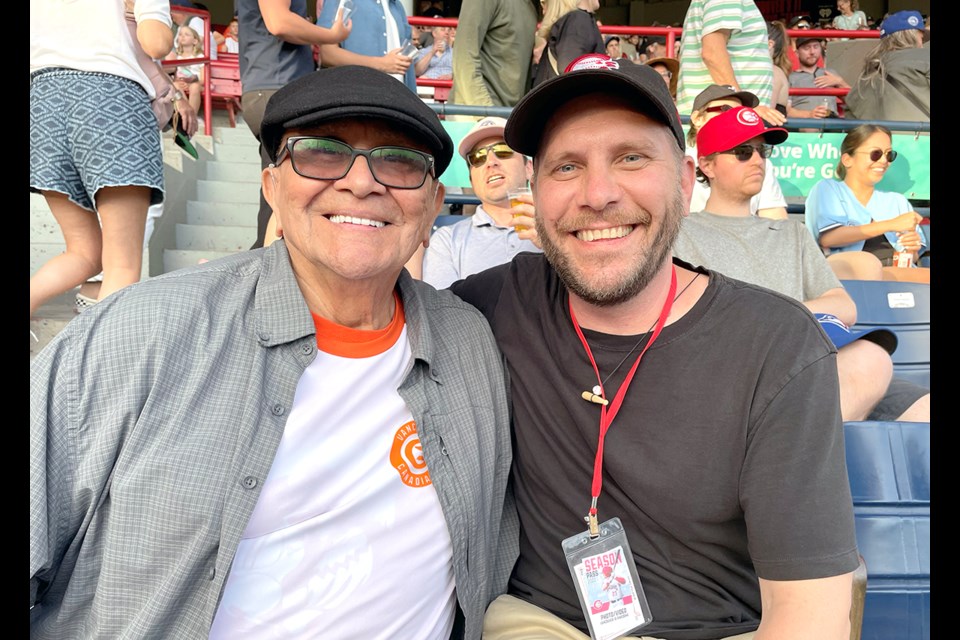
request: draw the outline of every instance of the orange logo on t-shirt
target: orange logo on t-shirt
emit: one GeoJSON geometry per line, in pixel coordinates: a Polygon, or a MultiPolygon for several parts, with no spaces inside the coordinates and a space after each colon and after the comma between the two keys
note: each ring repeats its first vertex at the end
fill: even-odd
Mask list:
{"type": "Polygon", "coordinates": [[[400,427],[395,436],[390,455],[391,463],[399,473],[402,482],[411,487],[425,487],[431,485],[432,483],[423,455],[421,443],[416,430],[416,424],[413,420],[400,427]]]}

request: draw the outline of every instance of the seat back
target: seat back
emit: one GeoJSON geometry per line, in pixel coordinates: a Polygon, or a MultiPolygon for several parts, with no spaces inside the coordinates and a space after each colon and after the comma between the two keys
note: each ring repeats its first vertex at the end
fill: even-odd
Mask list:
{"type": "Polygon", "coordinates": [[[842,284],[857,305],[857,322],[852,328],[858,330],[879,326],[890,328],[898,336],[898,345],[892,356],[895,375],[926,387],[930,387],[930,360],[931,356],[930,335],[931,312],[930,307],[930,285],[925,283],[861,280],[843,280],[842,284]]]}
{"type": "Polygon", "coordinates": [[[445,214],[443,215],[438,215],[432,227],[432,232],[443,226],[456,223],[466,219],[466,216],[455,214],[445,214]]]}
{"type": "Polygon", "coordinates": [[[867,572],[867,585],[862,617],[861,638],[875,640],[930,640],[930,423],[862,421],[844,423],[847,467],[853,501],[857,541],[867,572]]]}

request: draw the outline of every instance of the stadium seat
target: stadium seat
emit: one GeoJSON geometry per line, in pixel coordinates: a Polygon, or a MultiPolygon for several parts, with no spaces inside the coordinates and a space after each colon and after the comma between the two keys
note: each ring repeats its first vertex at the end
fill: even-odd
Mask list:
{"type": "Polygon", "coordinates": [[[454,224],[467,218],[465,216],[457,214],[450,214],[446,215],[439,215],[434,223],[431,231],[436,231],[439,227],[454,224]]]}
{"type": "Polygon", "coordinates": [[[930,359],[931,355],[930,336],[930,285],[923,283],[857,280],[843,280],[842,284],[857,305],[857,321],[853,328],[859,330],[879,326],[890,328],[898,336],[898,346],[892,356],[896,376],[926,387],[930,386],[930,359]]]}
{"type": "Polygon", "coordinates": [[[866,595],[863,606],[861,636],[865,640],[930,640],[930,423],[861,421],[844,423],[847,468],[853,501],[857,542],[867,572],[866,595]]]}

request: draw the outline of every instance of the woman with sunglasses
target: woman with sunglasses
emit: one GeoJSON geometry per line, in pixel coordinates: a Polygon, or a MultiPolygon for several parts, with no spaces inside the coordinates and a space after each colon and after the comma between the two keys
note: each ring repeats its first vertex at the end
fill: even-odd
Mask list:
{"type": "Polygon", "coordinates": [[[927,242],[919,225],[922,217],[902,194],[880,190],[876,188],[898,153],[892,149],[892,134],[884,125],[864,124],[849,131],[841,145],[841,157],[836,169],[837,179],[824,179],[813,186],[806,200],[805,217],[807,226],[818,241],[837,275],[843,279],[881,279],[929,282],[929,267],[902,268],[893,266],[893,256],[899,247],[911,254],[915,266],[927,242]]]}

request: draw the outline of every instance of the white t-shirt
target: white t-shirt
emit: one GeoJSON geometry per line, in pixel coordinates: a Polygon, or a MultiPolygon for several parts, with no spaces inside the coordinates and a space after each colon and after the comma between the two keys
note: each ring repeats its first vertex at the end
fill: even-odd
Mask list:
{"type": "Polygon", "coordinates": [[[451,634],[455,610],[452,544],[440,504],[423,457],[413,417],[397,391],[412,360],[401,311],[399,324],[376,344],[361,332],[317,320],[321,350],[302,376],[274,463],[240,542],[209,637],[216,640],[264,638],[293,640],[355,638],[446,640],[451,634]]]}

